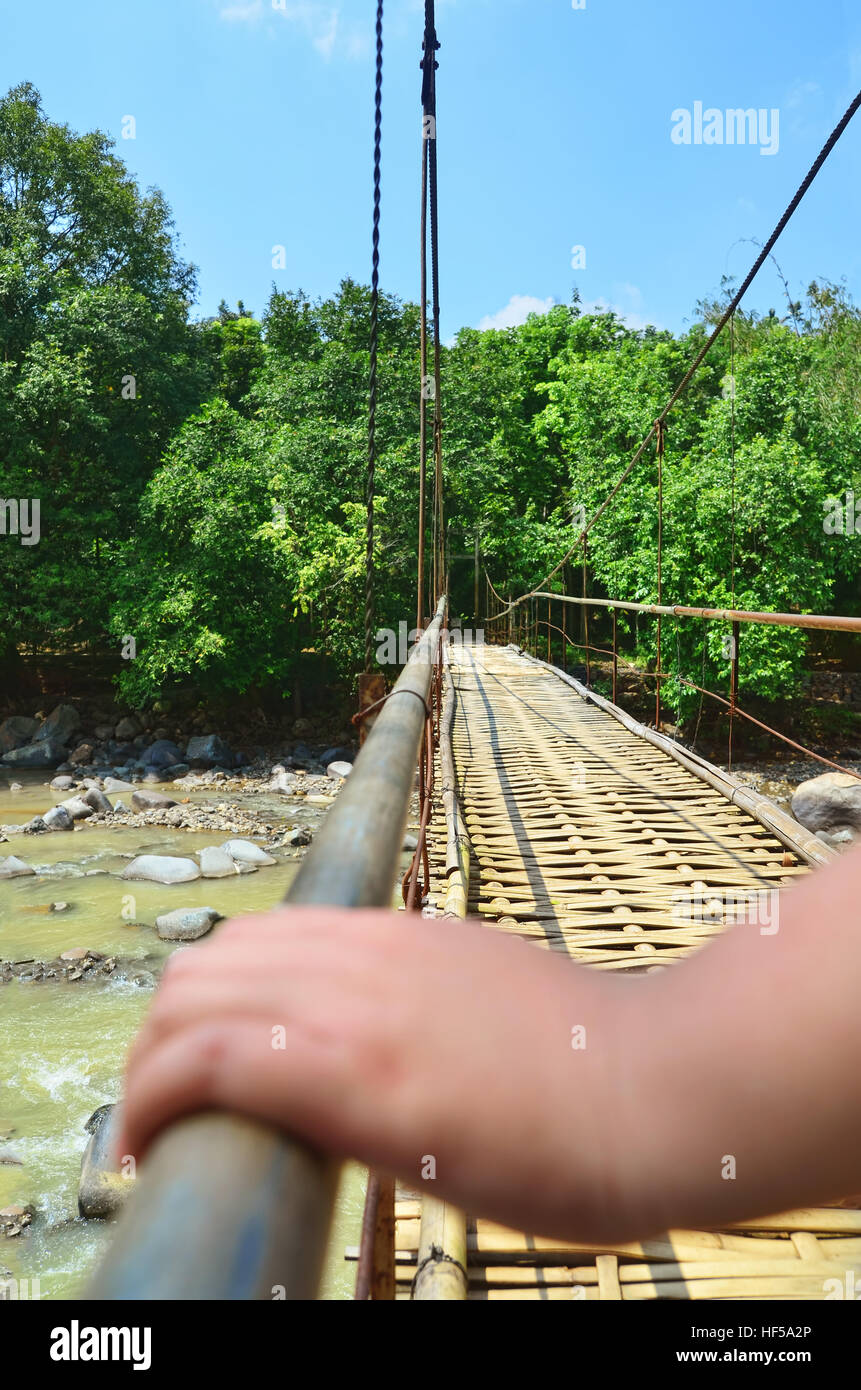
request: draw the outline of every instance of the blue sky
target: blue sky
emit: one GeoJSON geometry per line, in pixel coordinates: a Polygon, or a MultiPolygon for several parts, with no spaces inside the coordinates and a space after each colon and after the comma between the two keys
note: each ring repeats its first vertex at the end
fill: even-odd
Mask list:
{"type": "MultiPolygon", "coordinates": [[[[711,0],[587,0],[580,10],[569,0],[437,0],[440,181],[444,331],[520,321],[530,307],[567,300],[576,284],[585,302],[615,305],[632,323],[683,329],[700,297],[717,291],[722,274],[743,275],[756,251],[744,238],[765,239],[825,137],[861,84],[861,0],[711,0]],[[777,152],[762,153],[763,144],[674,144],[673,114],[699,103],[706,112],[740,108],[780,112],[777,152]],[[571,268],[573,247],[585,247],[585,268],[571,268]]],[[[198,316],[213,313],[221,297],[263,311],[271,283],[325,296],[346,276],[369,280],[374,0],[275,0],[184,0],[0,0],[0,84],[30,80],[40,89],[48,114],[79,129],[99,127],[116,137],[120,154],[143,185],[159,185],[174,211],[184,255],[199,267],[198,316]],[[272,269],[273,246],[286,248],[286,267],[272,269]],[[135,117],[136,139],[121,139],[126,116],[135,117]]],[[[419,0],[387,0],[382,272],[386,289],[417,299],[422,10],[419,0]]],[[[841,278],[861,300],[861,120],[859,116],[779,246],[778,257],[795,295],[815,277],[841,278]]],[[[780,281],[769,266],[747,302],[762,311],[783,305],[780,281]]]]}

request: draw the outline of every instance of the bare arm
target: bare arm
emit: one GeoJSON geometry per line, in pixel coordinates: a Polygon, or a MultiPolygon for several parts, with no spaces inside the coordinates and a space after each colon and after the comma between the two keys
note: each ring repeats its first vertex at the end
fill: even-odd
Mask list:
{"type": "Polygon", "coordinates": [[[778,930],[770,936],[754,925],[738,926],[691,960],[653,979],[656,989],[645,991],[639,1006],[646,1045],[631,1093],[631,1112],[637,1133],[628,1137],[641,1160],[628,1179],[635,1225],[709,1224],[840,1198],[861,1189],[861,850],[857,850],[780,895],[778,930]],[[722,1176],[730,1158],[735,1160],[735,1178],[722,1176]]]}
{"type": "Polygon", "coordinates": [[[782,895],[778,933],[762,936],[756,926],[739,926],[687,962],[641,979],[602,975],[474,924],[452,925],[383,913],[298,909],[239,920],[173,960],[129,1063],[124,1152],[141,1155],[157,1130],[191,1109],[220,1108],[258,1116],[338,1154],[351,1155],[421,1185],[426,1155],[437,1159],[433,1192],[481,1214],[539,1234],[594,1240],[636,1239],[671,1226],[712,1225],[861,1191],[861,942],[861,849],[782,895]]]}

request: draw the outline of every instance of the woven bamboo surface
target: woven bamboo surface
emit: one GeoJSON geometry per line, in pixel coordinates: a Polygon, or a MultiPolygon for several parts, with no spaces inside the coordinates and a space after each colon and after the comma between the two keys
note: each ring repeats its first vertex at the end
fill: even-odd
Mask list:
{"type": "MultiPolygon", "coordinates": [[[[794,1301],[857,1298],[861,1290],[861,1211],[823,1208],[789,1213],[716,1232],[675,1230],[643,1243],[605,1247],[530,1237],[485,1220],[467,1221],[468,1301],[562,1300],[567,1301],[612,1301],[732,1299],[794,1301]]],[[[399,1188],[396,1209],[397,1298],[409,1299],[417,1262],[422,1199],[415,1193],[399,1188]]],[[[347,1257],[355,1259],[358,1250],[350,1249],[347,1257]]]]}
{"type": "MultiPolygon", "coordinates": [[[[778,889],[810,871],[803,858],[712,786],[564,684],[552,672],[509,649],[455,647],[450,652],[445,699],[456,701],[451,733],[458,804],[469,839],[469,911],[494,926],[599,969],[645,972],[663,968],[700,948],[712,935],[763,910],[778,889]]],[[[485,1221],[467,1218],[468,1299],[820,1299],[861,1294],[861,1210],[831,1207],[774,1216],[718,1232],[674,1231],[642,1245],[598,1247],[535,1239],[485,1221]]],[[[408,1297],[419,1245],[420,1195],[401,1191],[397,1205],[398,1296],[408,1297]]],[[[447,891],[446,858],[452,831],[440,798],[431,823],[432,896],[442,910],[447,891]]]]}

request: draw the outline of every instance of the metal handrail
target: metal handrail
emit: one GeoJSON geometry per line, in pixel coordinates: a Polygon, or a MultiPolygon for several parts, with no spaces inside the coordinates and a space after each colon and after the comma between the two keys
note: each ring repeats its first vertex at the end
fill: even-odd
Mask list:
{"type": "MultiPolygon", "coordinates": [[[[702,619],[834,631],[861,632],[861,617],[834,615],[779,613],[673,605],[647,604],[617,600],[582,597],[544,591],[536,592],[509,602],[509,610],[528,600],[539,598],[586,607],[592,607],[670,617],[693,617],[702,619]]],[[[492,616],[486,621],[497,621],[507,616],[507,608],[503,613],[492,616]]]]}
{"type": "MultiPolygon", "coordinates": [[[[119,1222],[111,1245],[86,1294],[92,1300],[227,1300],[314,1299],[318,1290],[341,1165],[259,1122],[211,1111],[182,1120],[156,1139],[119,1222]]],[[[383,707],[350,775],[286,897],[286,904],[368,907],[391,905],[446,611],[445,597],[383,707]]]]}

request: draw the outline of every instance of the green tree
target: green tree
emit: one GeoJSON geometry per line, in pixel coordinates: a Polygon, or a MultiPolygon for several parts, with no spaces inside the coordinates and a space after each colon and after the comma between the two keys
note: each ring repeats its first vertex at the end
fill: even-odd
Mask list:
{"type": "Polygon", "coordinates": [[[218,398],[188,420],[174,439],[162,466],[148,484],[141,501],[135,543],[126,547],[120,580],[121,596],[114,605],[110,627],[118,640],[126,633],[136,637],[136,657],[122,671],[121,689],[135,703],[185,683],[212,694],[246,691],[252,684],[273,681],[285,686],[290,674],[293,575],[288,548],[274,543],[281,524],[274,502],[264,432],[258,424],[248,421],[218,398]]]}
{"type": "Polygon", "coordinates": [[[208,368],[186,319],[195,281],[193,269],[177,257],[169,212],[159,192],[141,193],[102,133],[77,134],[45,117],[36,89],[24,83],[0,99],[0,429],[3,438],[0,489],[3,496],[40,499],[41,541],[28,549],[4,539],[0,549],[0,586],[7,601],[0,641],[8,653],[20,644],[89,642],[105,631],[118,546],[133,528],[138,497],[175,428],[209,389],[208,368]]]}

